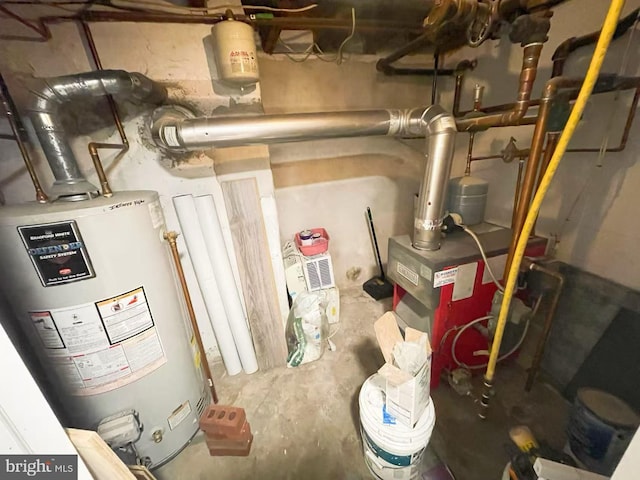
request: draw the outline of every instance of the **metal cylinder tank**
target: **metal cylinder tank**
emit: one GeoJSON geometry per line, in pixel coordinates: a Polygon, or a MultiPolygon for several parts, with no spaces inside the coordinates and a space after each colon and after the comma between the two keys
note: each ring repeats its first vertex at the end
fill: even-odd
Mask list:
{"type": "Polygon", "coordinates": [[[115,193],[111,198],[100,197],[80,202],[57,202],[44,205],[32,203],[0,208],[0,241],[3,247],[4,273],[0,278],[0,285],[48,376],[67,418],[67,426],[97,430],[115,450],[135,452],[152,468],[169,460],[187,444],[198,430],[198,418],[210,400],[203,381],[200,362],[192,343],[193,332],[187,322],[163,235],[165,224],[157,193],[149,191],[115,193]]]}
{"type": "Polygon", "coordinates": [[[255,41],[253,28],[249,25],[231,18],[217,23],[212,28],[212,37],[219,78],[225,82],[239,86],[245,86],[253,84],[259,81],[259,75],[255,41]]]}
{"type": "Polygon", "coordinates": [[[448,209],[449,213],[456,213],[461,216],[464,224],[468,226],[472,226],[483,222],[486,207],[489,185],[487,182],[479,178],[468,176],[450,178],[448,192],[448,209]]]}

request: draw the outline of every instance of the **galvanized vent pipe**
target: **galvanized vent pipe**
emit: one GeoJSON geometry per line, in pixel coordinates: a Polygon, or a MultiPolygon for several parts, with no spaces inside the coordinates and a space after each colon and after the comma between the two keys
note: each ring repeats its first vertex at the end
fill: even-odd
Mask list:
{"type": "Polygon", "coordinates": [[[395,110],[373,110],[357,111],[225,117],[208,117],[194,118],[187,110],[177,107],[162,107],[155,112],[152,127],[152,133],[157,144],[170,151],[193,151],[207,148],[290,142],[319,139],[384,135],[394,136],[427,137],[427,160],[415,218],[413,244],[416,249],[439,250],[446,192],[453,158],[456,129],[454,117],[435,104],[427,109],[395,110]]]}
{"type": "Polygon", "coordinates": [[[76,158],[70,146],[59,118],[59,110],[64,104],[89,98],[110,95],[118,95],[129,100],[158,104],[162,103],[166,98],[166,89],[140,73],[131,73],[120,70],[104,70],[45,79],[41,88],[32,92],[33,99],[29,108],[29,115],[45,155],[55,178],[51,193],[58,196],[67,197],[90,194],[98,189],[85,179],[79,168],[76,158]]]}

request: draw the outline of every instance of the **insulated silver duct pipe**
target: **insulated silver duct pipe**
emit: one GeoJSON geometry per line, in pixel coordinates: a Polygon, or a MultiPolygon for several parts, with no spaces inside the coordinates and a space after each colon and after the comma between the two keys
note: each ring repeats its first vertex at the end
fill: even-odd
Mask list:
{"type": "Polygon", "coordinates": [[[414,225],[414,247],[418,249],[433,250],[440,248],[440,228],[442,224],[446,194],[453,157],[456,129],[454,117],[435,104],[425,109],[399,110],[377,110],[227,117],[208,117],[194,118],[190,112],[180,107],[162,107],[155,112],[152,127],[152,133],[157,144],[170,151],[188,151],[216,147],[224,147],[300,141],[318,139],[383,135],[419,137],[427,137],[426,170],[420,190],[419,199],[414,225]]]}
{"type": "Polygon", "coordinates": [[[447,191],[455,146],[455,138],[457,131],[454,115],[445,112],[438,104],[426,109],[422,119],[426,127],[426,169],[420,189],[419,198],[414,221],[413,247],[418,249],[425,250],[439,250],[441,243],[441,228],[444,216],[447,191]]]}
{"type": "Polygon", "coordinates": [[[210,117],[190,118],[189,112],[178,107],[163,107],[155,114],[157,118],[152,127],[152,132],[157,143],[167,150],[186,151],[257,144],[282,143],[318,139],[386,135],[394,135],[409,132],[411,122],[416,134],[420,135],[420,116],[423,110],[375,110],[292,114],[210,117]]]}
{"type": "Polygon", "coordinates": [[[55,178],[51,193],[58,196],[72,196],[85,194],[97,191],[96,187],[86,180],[80,170],[75,156],[70,146],[59,118],[59,110],[65,103],[106,95],[117,95],[129,100],[157,104],[163,103],[167,95],[165,88],[140,73],[131,73],[120,70],[103,70],[72,75],[43,79],[43,86],[32,93],[33,99],[29,108],[29,115],[45,155],[55,178]]]}

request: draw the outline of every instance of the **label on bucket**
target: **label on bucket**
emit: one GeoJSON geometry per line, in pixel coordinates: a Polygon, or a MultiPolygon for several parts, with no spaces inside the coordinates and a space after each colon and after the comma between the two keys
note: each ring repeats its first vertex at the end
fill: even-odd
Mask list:
{"type": "Polygon", "coordinates": [[[385,424],[394,425],[398,422],[396,422],[396,417],[391,414],[387,411],[386,404],[382,406],[383,419],[383,423],[385,424]]]}
{"type": "MultiPolygon", "coordinates": [[[[408,455],[396,455],[387,451],[375,443],[363,428],[362,432],[365,449],[367,449],[380,459],[392,466],[391,468],[396,467],[409,467],[419,465],[424,449],[426,445],[421,448],[415,453],[408,455]]],[[[407,473],[410,474],[410,469],[407,469],[407,473]]],[[[410,478],[408,474],[406,478],[410,478]]]]}

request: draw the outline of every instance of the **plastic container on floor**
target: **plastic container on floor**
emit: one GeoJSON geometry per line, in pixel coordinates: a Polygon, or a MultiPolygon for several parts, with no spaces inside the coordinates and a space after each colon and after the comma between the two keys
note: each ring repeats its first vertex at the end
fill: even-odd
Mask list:
{"type": "Polygon", "coordinates": [[[314,228],[309,230],[312,234],[312,241],[310,245],[306,245],[301,238],[300,232],[295,234],[295,242],[297,247],[304,256],[312,256],[327,252],[330,238],[327,232],[324,228],[314,228]],[[313,234],[320,234],[320,238],[313,238],[313,234]]]}
{"type": "Polygon", "coordinates": [[[395,424],[393,417],[386,413],[384,393],[384,380],[379,374],[375,374],[364,382],[359,395],[360,416],[365,462],[374,477],[383,480],[411,480],[419,478],[421,461],[424,451],[428,444],[435,424],[435,412],[432,401],[413,428],[395,424]]]}
{"type": "Polygon", "coordinates": [[[577,459],[581,463],[589,470],[610,477],[629,444],[640,422],[640,418],[634,410],[619,398],[603,391],[591,388],[580,388],[577,393],[567,429],[568,442],[571,452],[577,459]]]}

